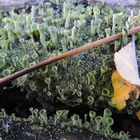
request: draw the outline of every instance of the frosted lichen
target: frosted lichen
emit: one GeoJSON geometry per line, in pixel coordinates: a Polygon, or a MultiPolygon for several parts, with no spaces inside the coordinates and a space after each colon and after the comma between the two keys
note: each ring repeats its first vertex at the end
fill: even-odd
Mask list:
{"type": "MultiPolygon", "coordinates": [[[[90,42],[95,41],[122,31],[128,31],[131,27],[131,19],[129,18],[128,9],[117,9],[107,5],[97,4],[93,6],[89,4],[86,8],[84,5],[76,5],[74,1],[72,2],[65,1],[59,0],[61,1],[49,2],[32,7],[30,12],[22,10],[17,13],[13,11],[1,18],[0,19],[0,76],[1,78],[19,70],[26,68],[41,61],[57,55],[90,42]],[[52,2],[56,7],[51,6],[52,2]]],[[[55,111],[57,107],[54,107],[53,102],[59,102],[68,107],[74,107],[84,105],[95,111],[90,111],[89,114],[90,121],[86,120],[84,124],[80,117],[76,114],[72,116],[68,119],[67,115],[69,111],[57,111],[55,117],[48,119],[45,110],[41,111],[31,109],[32,115],[28,118],[31,123],[37,122],[42,126],[47,124],[52,121],[54,125],[69,126],[84,127],[90,130],[95,131],[100,134],[107,136],[111,134],[115,137],[111,129],[113,122],[110,111],[105,107],[112,109],[111,97],[113,96],[113,90],[111,82],[111,75],[115,68],[114,66],[113,57],[115,51],[124,46],[124,41],[118,40],[109,44],[105,44],[89,51],[67,59],[49,65],[15,80],[11,82],[15,86],[25,90],[30,96],[34,96],[39,103],[50,111],[55,111]],[[103,115],[101,116],[96,115],[96,112],[100,108],[105,109],[103,115]]],[[[123,110],[130,114],[135,114],[135,110],[139,109],[139,99],[130,98],[127,108],[123,110]]],[[[140,12],[136,12],[135,21],[136,25],[139,25],[139,20],[140,12]]],[[[123,132],[119,134],[120,138],[127,136],[123,132]]],[[[127,41],[131,39],[126,33],[127,41]]],[[[140,43],[138,39],[137,45],[139,48],[140,43]]],[[[135,37],[140,38],[139,34],[135,37]]]]}

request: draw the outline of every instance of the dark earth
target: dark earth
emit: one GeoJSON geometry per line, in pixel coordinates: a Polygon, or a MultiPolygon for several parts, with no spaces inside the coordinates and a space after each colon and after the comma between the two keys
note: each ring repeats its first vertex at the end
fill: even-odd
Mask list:
{"type": "Polygon", "coordinates": [[[112,139],[102,137],[95,134],[89,131],[75,128],[69,132],[65,130],[59,129],[61,128],[51,127],[48,128],[46,127],[42,129],[41,127],[30,125],[26,123],[22,122],[14,122],[10,120],[6,119],[7,120],[3,120],[3,122],[0,122],[0,133],[3,140],[110,140],[112,139]]]}

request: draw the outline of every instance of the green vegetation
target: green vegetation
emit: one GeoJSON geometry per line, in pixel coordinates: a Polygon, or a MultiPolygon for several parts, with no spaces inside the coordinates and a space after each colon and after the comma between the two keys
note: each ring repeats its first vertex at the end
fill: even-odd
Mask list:
{"type": "MultiPolygon", "coordinates": [[[[113,120],[111,117],[111,112],[116,111],[113,107],[110,100],[113,95],[113,90],[111,82],[111,76],[114,69],[113,56],[115,51],[124,46],[131,38],[127,36],[127,30],[131,29],[131,18],[130,20],[128,9],[120,8],[119,9],[106,5],[97,4],[93,6],[89,4],[86,6],[82,5],[76,5],[74,0],[71,2],[63,2],[63,0],[57,1],[47,2],[31,8],[31,13],[23,9],[17,13],[13,11],[6,13],[1,12],[0,23],[0,78],[4,77],[12,73],[30,66],[48,58],[62,53],[85,44],[114,34],[123,31],[126,35],[123,40],[118,40],[109,44],[104,44],[103,46],[92,49],[92,50],[58,62],[42,68],[27,75],[23,76],[12,82],[13,86],[18,87],[27,92],[27,98],[35,97],[38,101],[46,110],[51,108],[54,112],[58,108],[53,105],[54,102],[61,102],[66,107],[74,107],[82,105],[89,106],[89,110],[95,110],[89,112],[90,121],[85,119],[84,123],[79,116],[75,114],[69,118],[68,115],[68,110],[58,110],[53,117],[48,118],[45,110],[31,109],[32,115],[27,119],[32,123],[38,122],[40,126],[51,124],[69,128],[70,127],[86,128],[97,133],[102,135],[120,139],[122,140],[129,136],[123,132],[115,133],[110,129],[113,124],[113,120]],[[102,109],[104,109],[103,116],[97,116],[95,112],[102,109]]],[[[123,110],[133,116],[140,106],[140,100],[131,98],[128,102],[128,106],[123,110]]],[[[136,26],[140,24],[140,11],[137,11],[137,15],[135,19],[136,26]]],[[[138,39],[137,43],[138,48],[137,52],[139,55],[139,48],[140,41],[138,39]]],[[[139,33],[136,38],[140,39],[139,33]]]]}

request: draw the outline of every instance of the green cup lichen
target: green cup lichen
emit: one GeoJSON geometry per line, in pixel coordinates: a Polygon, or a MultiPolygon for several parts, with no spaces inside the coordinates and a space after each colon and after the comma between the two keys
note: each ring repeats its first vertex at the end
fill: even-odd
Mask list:
{"type": "MultiPolygon", "coordinates": [[[[4,17],[0,17],[1,21],[0,22],[0,79],[14,72],[15,72],[33,65],[49,58],[76,48],[86,44],[123,31],[127,31],[132,27],[128,9],[126,8],[120,9],[106,5],[98,4],[91,5],[89,1],[87,6],[75,4],[74,2],[60,0],[58,1],[49,1],[46,3],[40,4],[31,8],[31,12],[27,12],[26,10],[22,10],[17,14],[14,10],[11,12],[5,13],[4,17]],[[56,8],[51,5],[56,4],[56,8]],[[57,6],[61,7],[57,10],[57,6]]],[[[110,127],[112,121],[109,117],[112,115],[108,109],[112,110],[112,106],[110,102],[113,94],[113,88],[111,82],[111,75],[115,68],[113,60],[114,52],[119,50],[126,43],[120,39],[109,44],[105,44],[99,47],[94,48],[86,52],[83,52],[75,56],[54,63],[33,72],[11,82],[13,86],[18,87],[28,93],[29,97],[35,97],[38,102],[44,107],[49,109],[51,108],[48,103],[52,104],[57,102],[61,103],[68,108],[84,105],[96,111],[89,114],[91,124],[86,120],[85,126],[86,128],[90,127],[91,131],[96,129],[102,133],[109,135],[110,127]],[[103,117],[97,117],[95,112],[101,108],[109,108],[103,112],[103,117]],[[109,124],[106,128],[102,128],[102,123],[109,124]],[[105,132],[102,130],[108,128],[105,132]]],[[[134,100],[129,99],[127,108],[123,111],[133,110],[132,115],[135,114],[135,110],[138,110],[139,106],[139,98],[134,100]]],[[[81,119],[75,114],[70,120],[73,122],[70,124],[78,127],[82,127],[81,119]]],[[[139,25],[140,21],[138,21],[140,14],[136,9],[135,24],[139,25]]],[[[140,47],[139,34],[136,34],[137,41],[135,45],[140,47]]],[[[57,112],[55,120],[59,119],[62,112],[57,112]]],[[[126,34],[127,40],[131,40],[131,37],[126,34]]],[[[35,112],[33,117],[30,116],[30,120],[35,119],[35,112]]],[[[44,116],[40,116],[41,119],[45,121],[44,116]]],[[[41,122],[41,126],[47,123],[45,122],[41,122]]],[[[56,124],[60,121],[56,121],[52,124],[56,124]]],[[[41,120],[37,120],[38,123],[41,120]]],[[[138,56],[138,61],[139,59],[139,53],[138,56]]]]}

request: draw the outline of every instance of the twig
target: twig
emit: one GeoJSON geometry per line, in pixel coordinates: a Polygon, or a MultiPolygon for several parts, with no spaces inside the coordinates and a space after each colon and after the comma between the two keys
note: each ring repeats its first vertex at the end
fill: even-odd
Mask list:
{"type": "MultiPolygon", "coordinates": [[[[22,76],[31,72],[45,66],[57,61],[58,61],[62,59],[67,58],[80,53],[88,50],[93,48],[104,44],[107,43],[111,42],[115,40],[123,37],[123,33],[122,32],[117,34],[116,34],[105,38],[94,42],[89,43],[80,47],[69,51],[56,56],[55,56],[43,61],[28,68],[26,68],[22,70],[16,72],[10,75],[0,79],[0,86],[4,85],[8,82],[22,76]]],[[[128,34],[131,35],[132,35],[140,31],[140,26],[136,27],[128,31],[128,34]]]]}

